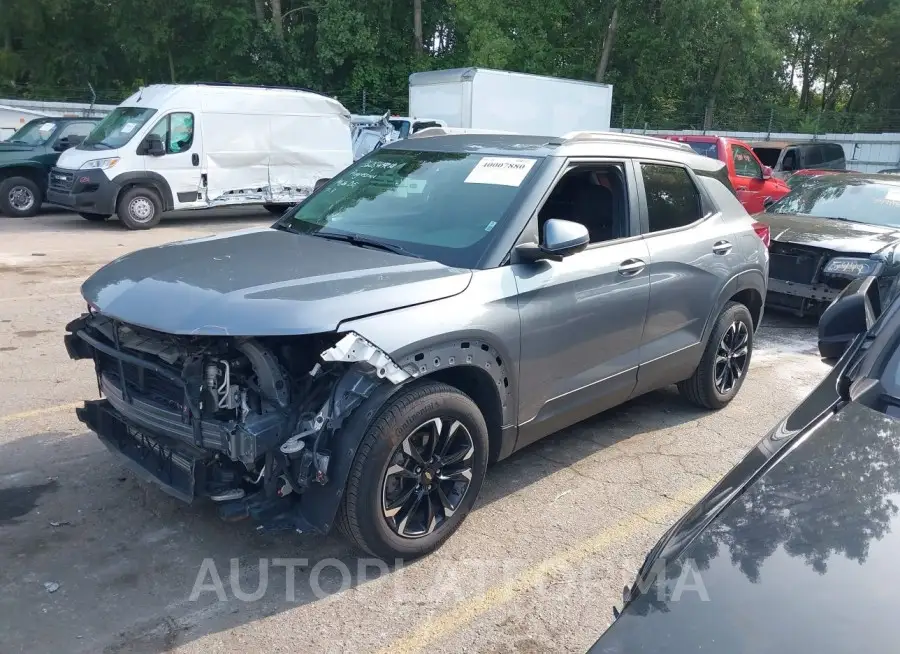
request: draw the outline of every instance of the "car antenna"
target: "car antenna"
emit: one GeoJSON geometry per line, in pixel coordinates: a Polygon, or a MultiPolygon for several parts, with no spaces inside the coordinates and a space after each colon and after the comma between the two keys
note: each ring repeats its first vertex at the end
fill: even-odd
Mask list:
{"type": "Polygon", "coordinates": [[[140,86],[139,89],[138,95],[137,102],[140,102],[142,98],[142,94],[144,89],[144,86],[140,86]]]}

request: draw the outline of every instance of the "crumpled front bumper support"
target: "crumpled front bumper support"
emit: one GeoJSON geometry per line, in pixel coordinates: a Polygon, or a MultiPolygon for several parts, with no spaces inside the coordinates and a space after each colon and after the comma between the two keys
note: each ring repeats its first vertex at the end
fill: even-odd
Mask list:
{"type": "Polygon", "coordinates": [[[206,463],[210,453],[170,442],[163,437],[153,437],[128,427],[119,414],[113,409],[108,400],[85,401],[84,407],[76,409],[77,418],[98,435],[102,443],[124,463],[138,477],[159,487],[168,494],[190,504],[205,486],[206,463]]]}

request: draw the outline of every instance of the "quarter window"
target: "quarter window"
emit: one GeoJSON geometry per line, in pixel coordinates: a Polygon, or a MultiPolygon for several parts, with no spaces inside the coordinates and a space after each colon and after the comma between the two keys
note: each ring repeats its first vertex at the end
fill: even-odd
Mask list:
{"type": "Polygon", "coordinates": [[[738,176],[758,178],[762,178],[762,171],[758,162],[751,152],[742,146],[734,145],[732,148],[732,154],[735,173],[738,176]]]}
{"type": "Polygon", "coordinates": [[[676,166],[641,163],[641,170],[646,194],[649,226],[650,232],[656,232],[686,226],[702,218],[700,194],[686,169],[676,166]]]}
{"type": "Polygon", "coordinates": [[[188,151],[192,147],[194,122],[193,113],[181,112],[170,114],[160,119],[148,135],[158,136],[165,145],[167,154],[175,154],[188,151]]]}

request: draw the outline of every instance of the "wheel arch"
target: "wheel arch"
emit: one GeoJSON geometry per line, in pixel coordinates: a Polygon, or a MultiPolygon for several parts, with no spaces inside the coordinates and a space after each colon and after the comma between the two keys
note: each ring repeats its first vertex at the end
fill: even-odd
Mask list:
{"type": "Polygon", "coordinates": [[[755,270],[746,270],[736,274],[725,283],[720,292],[717,300],[708,316],[704,329],[702,343],[706,342],[715,324],[716,319],[729,301],[737,301],[749,308],[754,324],[754,330],[759,328],[763,315],[767,283],[762,271],[755,270]]]}
{"type": "MultiPolygon", "coordinates": [[[[328,532],[333,525],[357,451],[365,434],[394,396],[415,384],[442,382],[468,395],[481,410],[487,424],[489,443],[488,461],[492,462],[509,454],[514,443],[515,429],[507,429],[507,425],[514,424],[510,394],[511,380],[507,362],[499,352],[484,340],[472,338],[404,348],[406,355],[380,360],[376,368],[375,384],[358,406],[342,419],[341,427],[334,432],[329,444],[332,460],[329,472],[330,482],[324,486],[314,484],[305,492],[301,503],[304,519],[318,531],[328,532]]],[[[363,369],[369,364],[357,363],[348,370],[348,383],[363,369]]]]}
{"type": "Polygon", "coordinates": [[[24,177],[34,182],[40,188],[42,192],[46,192],[48,182],[47,177],[48,173],[44,167],[37,164],[31,164],[24,162],[19,162],[0,167],[0,181],[13,177],[24,177]]]}
{"type": "Polygon", "coordinates": [[[170,186],[161,174],[150,171],[135,171],[120,174],[111,180],[117,187],[117,191],[113,200],[113,207],[117,208],[119,199],[123,193],[133,188],[140,187],[151,188],[157,192],[163,204],[163,211],[170,211],[174,209],[174,199],[170,186]]]}
{"type": "Polygon", "coordinates": [[[417,379],[421,381],[436,381],[444,383],[462,392],[472,399],[478,407],[484,417],[488,430],[489,447],[488,460],[490,464],[500,458],[503,440],[503,406],[501,396],[491,375],[485,370],[473,365],[467,364],[437,370],[417,379]]]}

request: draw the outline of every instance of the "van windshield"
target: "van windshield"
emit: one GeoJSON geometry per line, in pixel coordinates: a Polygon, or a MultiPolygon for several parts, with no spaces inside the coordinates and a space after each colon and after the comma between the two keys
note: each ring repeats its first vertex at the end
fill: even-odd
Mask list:
{"type": "Polygon", "coordinates": [[[77,149],[94,150],[117,149],[125,145],[156,112],[157,109],[132,107],[118,107],[100,122],[77,149]]]}
{"type": "Polygon", "coordinates": [[[466,152],[440,152],[384,149],[369,155],[341,173],[323,188],[282,218],[278,225],[291,231],[326,238],[360,237],[400,249],[415,256],[457,267],[476,268],[499,232],[505,227],[509,212],[540,160],[533,157],[485,156],[466,152]]]}

